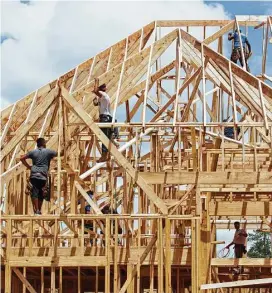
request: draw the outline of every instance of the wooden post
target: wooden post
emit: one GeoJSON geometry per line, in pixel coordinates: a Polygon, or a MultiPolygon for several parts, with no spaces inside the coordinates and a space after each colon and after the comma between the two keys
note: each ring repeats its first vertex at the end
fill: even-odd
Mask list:
{"type": "Polygon", "coordinates": [[[78,282],[78,293],[81,293],[81,269],[79,266],[77,272],[78,270],[78,278],[77,276],[78,282]]]}
{"type": "Polygon", "coordinates": [[[105,293],[110,293],[110,256],[110,244],[111,240],[110,235],[110,220],[107,216],[106,221],[106,226],[105,228],[106,232],[105,237],[106,253],[106,257],[105,274],[105,293]]]}
{"type": "MultiPolygon", "coordinates": [[[[44,267],[41,267],[41,293],[44,293],[44,267]]],[[[61,290],[60,293],[62,293],[61,290]]]]}
{"type": "Polygon", "coordinates": [[[169,219],[167,217],[165,220],[165,291],[166,293],[170,293],[172,292],[171,275],[171,223],[169,219]]]}
{"type": "Polygon", "coordinates": [[[50,292],[52,293],[56,293],[55,283],[56,281],[56,268],[53,264],[53,266],[51,266],[51,288],[50,286],[51,290],[50,292]]]}
{"type": "Polygon", "coordinates": [[[239,38],[239,41],[241,50],[243,65],[243,69],[246,70],[246,67],[245,54],[242,42],[240,30],[239,24],[236,18],[235,17],[235,22],[239,38]]]}
{"type": "Polygon", "coordinates": [[[5,266],[5,293],[12,293],[11,288],[11,281],[12,273],[11,268],[8,263],[5,266]]]}
{"type": "Polygon", "coordinates": [[[59,269],[59,293],[62,293],[63,291],[63,271],[61,266],[59,269]]]}
{"type": "MultiPolygon", "coordinates": [[[[26,280],[26,267],[24,267],[23,270],[23,276],[26,280]]],[[[24,282],[23,285],[23,293],[26,293],[26,286],[24,282]]]]}
{"type": "Polygon", "coordinates": [[[162,222],[162,218],[158,219],[158,293],[162,293],[164,292],[163,285],[164,276],[163,265],[163,255],[164,251],[163,240],[163,233],[162,222]]]}
{"type": "Polygon", "coordinates": [[[118,291],[118,221],[119,220],[115,219],[114,234],[115,235],[114,240],[114,293],[117,293],[118,291]]]}
{"type": "Polygon", "coordinates": [[[198,220],[191,220],[191,285],[192,289],[191,293],[198,293],[198,253],[197,248],[198,250],[197,241],[197,225],[196,221],[198,220]]]}

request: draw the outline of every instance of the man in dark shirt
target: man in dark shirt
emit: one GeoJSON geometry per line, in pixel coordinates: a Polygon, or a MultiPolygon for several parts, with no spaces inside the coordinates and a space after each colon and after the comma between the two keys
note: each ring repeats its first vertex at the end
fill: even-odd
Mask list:
{"type": "MultiPolygon", "coordinates": [[[[234,127],[225,127],[224,130],[224,136],[229,137],[227,138],[235,139],[234,127]]],[[[237,133],[237,137],[240,133],[240,129],[239,125],[236,129],[237,133]]],[[[229,118],[223,120],[223,122],[231,122],[230,116],[229,118]]]]}
{"type": "MultiPolygon", "coordinates": [[[[101,210],[103,214],[118,214],[117,210],[113,208],[112,209],[108,203],[106,206],[104,206],[102,210],[101,210]]],[[[115,220],[112,220],[111,227],[111,232],[115,233],[115,220]]],[[[120,234],[122,233],[122,229],[120,225],[118,223],[118,233],[120,234]]]]}
{"type": "Polygon", "coordinates": [[[34,211],[35,215],[40,215],[43,202],[44,198],[44,189],[46,186],[48,175],[49,168],[51,159],[57,156],[57,152],[46,148],[46,143],[44,138],[37,138],[37,149],[31,151],[24,155],[20,159],[21,161],[27,168],[31,170],[30,181],[32,186],[31,191],[31,197],[34,211]],[[27,163],[26,159],[32,159],[32,167],[27,163]]]}

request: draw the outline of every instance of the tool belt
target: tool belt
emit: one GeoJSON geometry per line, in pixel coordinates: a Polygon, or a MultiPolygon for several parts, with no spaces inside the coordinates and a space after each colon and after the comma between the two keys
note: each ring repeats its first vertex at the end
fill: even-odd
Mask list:
{"type": "MultiPolygon", "coordinates": [[[[236,61],[242,57],[242,54],[241,49],[239,46],[238,48],[234,48],[232,52],[231,59],[231,60],[236,61]]],[[[245,48],[243,48],[244,53],[245,61],[251,56],[245,48]]]]}

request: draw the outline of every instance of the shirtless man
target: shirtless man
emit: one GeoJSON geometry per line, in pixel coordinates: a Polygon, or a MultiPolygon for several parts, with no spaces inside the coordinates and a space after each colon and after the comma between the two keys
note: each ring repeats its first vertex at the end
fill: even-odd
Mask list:
{"type": "MultiPolygon", "coordinates": [[[[233,240],[230,244],[225,247],[228,248],[233,245],[234,245],[235,258],[241,258],[244,256],[242,255],[247,253],[246,246],[246,239],[248,235],[245,229],[240,229],[240,222],[236,221],[234,224],[235,229],[236,229],[233,240]]],[[[238,273],[242,271],[242,268],[240,271],[239,266],[235,272],[238,273]]]]}

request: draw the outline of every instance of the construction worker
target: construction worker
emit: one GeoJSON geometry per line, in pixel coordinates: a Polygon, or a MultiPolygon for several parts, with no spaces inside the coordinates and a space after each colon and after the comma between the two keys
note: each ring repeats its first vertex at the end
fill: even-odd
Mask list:
{"type": "MultiPolygon", "coordinates": [[[[105,214],[113,214],[118,215],[118,214],[117,210],[111,207],[110,208],[110,204],[106,204],[101,210],[102,213],[105,214]]],[[[110,230],[111,234],[113,234],[114,236],[115,230],[115,220],[111,220],[110,223],[110,227],[111,225],[110,230]]],[[[120,234],[122,233],[122,229],[120,225],[118,220],[117,219],[118,230],[118,234],[120,234]]],[[[118,238],[118,244],[121,244],[120,240],[118,238]]],[[[104,223],[105,225],[105,222],[104,223]]]]}
{"type": "MultiPolygon", "coordinates": [[[[227,138],[235,139],[234,131],[234,127],[225,127],[224,130],[224,136],[229,137],[227,138]]],[[[228,118],[223,120],[223,122],[230,122],[233,120],[230,117],[228,118]]],[[[237,136],[239,135],[240,131],[240,127],[237,127],[237,136]]]]}
{"type": "MultiPolygon", "coordinates": [[[[37,148],[31,151],[24,155],[20,157],[21,162],[31,171],[29,182],[29,186],[31,198],[33,206],[34,214],[37,215],[41,215],[42,204],[45,197],[49,190],[48,181],[48,173],[51,159],[57,156],[57,152],[46,148],[46,142],[44,138],[38,138],[36,142],[37,144],[37,148]],[[32,159],[32,167],[27,163],[26,159],[32,159]]],[[[63,155],[63,152],[60,154],[63,155]]]]}
{"type": "MultiPolygon", "coordinates": [[[[245,254],[247,253],[246,246],[246,239],[248,235],[245,229],[240,229],[240,222],[237,221],[233,223],[236,230],[234,236],[233,240],[230,244],[225,247],[227,248],[228,250],[230,246],[234,245],[234,248],[235,258],[242,258],[244,253],[245,254]]],[[[240,271],[238,266],[236,273],[239,273],[241,270],[240,271]]]]}
{"type": "MultiPolygon", "coordinates": [[[[110,98],[108,94],[106,92],[107,89],[106,84],[102,84],[96,89],[94,91],[98,99],[98,102],[95,98],[94,103],[95,105],[99,105],[99,122],[106,123],[112,122],[112,118],[110,110],[110,98]]],[[[102,155],[98,162],[103,162],[107,160],[108,158],[108,150],[104,144],[102,144],[102,155]]],[[[110,141],[112,136],[112,131],[110,127],[106,127],[108,128],[101,128],[101,129],[106,136],[107,136],[110,141]]]]}
{"type": "MultiPolygon", "coordinates": [[[[229,41],[233,40],[234,42],[233,50],[231,56],[231,61],[237,64],[238,58],[242,67],[244,66],[243,63],[242,53],[240,44],[240,40],[238,30],[236,29],[234,33],[229,33],[228,35],[228,39],[229,41]]],[[[246,36],[240,30],[241,40],[243,48],[244,55],[246,66],[247,71],[250,72],[250,71],[247,61],[248,63],[248,60],[251,55],[251,46],[246,36]]]]}

